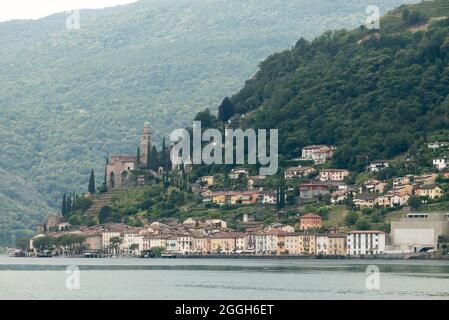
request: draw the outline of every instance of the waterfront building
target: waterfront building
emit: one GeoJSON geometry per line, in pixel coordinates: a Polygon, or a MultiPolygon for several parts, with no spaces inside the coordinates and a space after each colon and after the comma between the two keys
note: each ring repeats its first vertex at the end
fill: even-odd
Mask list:
{"type": "Polygon", "coordinates": [[[347,236],[344,234],[328,234],[327,239],[328,237],[327,248],[327,255],[334,255],[345,256],[347,253],[347,236]]]}
{"type": "Polygon", "coordinates": [[[203,236],[201,237],[195,237],[193,240],[193,252],[199,254],[206,254],[211,252],[211,240],[209,237],[203,236]]]}
{"type": "Polygon", "coordinates": [[[110,240],[113,238],[121,238],[121,232],[118,230],[109,230],[111,231],[106,231],[102,233],[102,248],[107,252],[112,253],[111,249],[112,245],[110,240]]]}
{"type": "Polygon", "coordinates": [[[267,237],[267,235],[263,233],[256,233],[255,236],[255,252],[258,254],[266,254],[268,250],[267,237]]]}
{"type": "Polygon", "coordinates": [[[438,236],[449,235],[449,228],[448,213],[409,213],[399,219],[391,221],[391,238],[394,251],[417,252],[424,250],[436,249],[438,244],[438,236]]]}
{"type": "Polygon", "coordinates": [[[93,231],[91,232],[85,232],[84,234],[85,238],[84,245],[87,250],[96,251],[103,249],[103,245],[102,234],[100,231],[93,231]]]}
{"type": "Polygon", "coordinates": [[[183,234],[177,235],[177,251],[183,254],[188,254],[193,252],[193,236],[187,233],[183,234]]]}
{"type": "Polygon", "coordinates": [[[386,240],[386,235],[384,232],[375,230],[355,230],[357,231],[352,231],[347,234],[347,255],[363,255],[382,254],[385,252],[386,240]]]}
{"type": "Polygon", "coordinates": [[[283,231],[275,229],[269,230],[271,231],[266,232],[266,240],[267,246],[266,250],[268,254],[278,253],[278,243],[279,242],[278,237],[279,235],[284,233],[283,231]]]}
{"type": "Polygon", "coordinates": [[[303,255],[315,255],[316,251],[316,235],[312,234],[300,234],[298,235],[299,241],[299,253],[303,255]]]}
{"type": "Polygon", "coordinates": [[[217,253],[222,253],[227,254],[234,253],[236,250],[236,235],[231,233],[222,233],[212,236],[211,241],[211,248],[212,252],[217,253]]]}
{"type": "Polygon", "coordinates": [[[178,239],[176,235],[171,235],[167,238],[166,243],[166,251],[169,251],[167,252],[172,253],[177,252],[178,248],[177,239],[178,239]]]}
{"type": "Polygon", "coordinates": [[[144,245],[143,244],[143,240],[144,236],[139,234],[140,230],[141,229],[133,229],[135,230],[130,230],[123,232],[122,239],[123,237],[123,241],[122,245],[124,253],[130,255],[136,255],[140,254],[143,249],[144,245]],[[133,248],[133,247],[137,247],[138,248],[133,248]]]}

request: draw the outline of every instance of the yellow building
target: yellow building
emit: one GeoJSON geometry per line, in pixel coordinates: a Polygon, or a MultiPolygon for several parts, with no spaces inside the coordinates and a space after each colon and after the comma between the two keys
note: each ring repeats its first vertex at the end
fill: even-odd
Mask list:
{"type": "Polygon", "coordinates": [[[341,255],[343,256],[347,254],[347,236],[343,234],[329,234],[328,237],[328,241],[327,254],[330,255],[341,255]]]}
{"type": "Polygon", "coordinates": [[[220,234],[213,236],[211,239],[211,251],[214,253],[231,253],[235,252],[236,248],[236,236],[234,235],[228,234],[230,235],[224,234],[220,234]]]}
{"type": "Polygon", "coordinates": [[[202,176],[201,178],[201,182],[205,183],[208,186],[214,185],[216,182],[216,180],[214,176],[202,176]]]}
{"type": "Polygon", "coordinates": [[[224,192],[220,192],[218,193],[214,193],[211,195],[212,199],[212,202],[216,204],[222,205],[226,203],[226,194],[224,192]]]}
{"type": "Polygon", "coordinates": [[[426,185],[418,187],[415,190],[415,194],[418,196],[423,197],[427,197],[430,199],[436,199],[442,197],[444,192],[441,188],[434,184],[432,185],[426,185]]]}
{"type": "Polygon", "coordinates": [[[315,255],[316,253],[316,235],[308,234],[301,234],[298,236],[299,240],[299,247],[298,245],[299,250],[299,254],[308,255],[315,255]]]}
{"type": "Polygon", "coordinates": [[[286,233],[283,238],[284,240],[284,244],[282,250],[282,252],[290,255],[296,255],[300,254],[300,250],[299,241],[300,243],[299,234],[297,233],[286,233]]]}

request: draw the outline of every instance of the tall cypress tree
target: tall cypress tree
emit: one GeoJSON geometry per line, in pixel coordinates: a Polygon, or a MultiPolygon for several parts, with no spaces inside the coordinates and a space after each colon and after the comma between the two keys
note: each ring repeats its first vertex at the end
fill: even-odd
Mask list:
{"type": "Polygon", "coordinates": [[[89,182],[88,189],[89,193],[94,194],[95,194],[96,190],[95,183],[95,176],[93,168],[91,171],[89,182]]]}
{"type": "Polygon", "coordinates": [[[167,169],[166,154],[166,150],[165,137],[164,137],[162,142],[161,159],[161,164],[165,172],[167,169]]]}
{"type": "Polygon", "coordinates": [[[64,193],[62,203],[61,213],[64,218],[67,216],[67,195],[68,194],[64,193]]]}
{"type": "Polygon", "coordinates": [[[151,145],[149,142],[147,146],[147,151],[146,156],[147,154],[146,165],[147,169],[150,170],[151,168],[151,145]]]}
{"type": "Polygon", "coordinates": [[[141,165],[140,164],[140,155],[141,157],[140,151],[140,147],[137,147],[137,166],[141,165]]]}
{"type": "Polygon", "coordinates": [[[66,212],[67,217],[69,217],[72,211],[72,199],[70,194],[67,198],[67,203],[66,210],[67,214],[66,212]]]}
{"type": "Polygon", "coordinates": [[[77,196],[75,191],[73,189],[72,194],[72,199],[71,210],[73,213],[76,209],[77,203],[76,199],[77,201],[77,196]]]}
{"type": "Polygon", "coordinates": [[[277,204],[277,208],[280,209],[285,208],[286,203],[285,198],[285,181],[283,177],[283,175],[279,175],[278,179],[277,188],[277,199],[276,197],[277,204]]]}
{"type": "Polygon", "coordinates": [[[285,198],[285,180],[282,174],[281,177],[281,191],[280,195],[281,199],[280,198],[281,204],[281,208],[285,208],[286,203],[285,198]]]}
{"type": "Polygon", "coordinates": [[[159,165],[158,156],[158,152],[155,146],[153,146],[151,150],[149,160],[150,158],[149,169],[156,171],[157,171],[159,165]]]}
{"type": "Polygon", "coordinates": [[[280,204],[281,206],[280,199],[280,180],[279,176],[277,181],[276,196],[276,206],[279,210],[280,208],[280,204]]]}
{"type": "Polygon", "coordinates": [[[107,167],[109,163],[109,159],[107,158],[106,158],[106,163],[104,177],[104,184],[106,187],[107,183],[107,167]]]}

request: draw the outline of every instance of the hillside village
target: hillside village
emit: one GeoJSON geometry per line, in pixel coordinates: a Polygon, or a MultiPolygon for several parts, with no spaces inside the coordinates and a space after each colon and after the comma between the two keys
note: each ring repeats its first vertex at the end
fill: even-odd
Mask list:
{"type": "Polygon", "coordinates": [[[260,176],[256,165],[173,165],[170,161],[170,148],[163,139],[161,151],[157,150],[152,140],[150,126],[146,123],[136,155],[112,155],[105,163],[104,175],[91,173],[88,191],[85,195],[66,194],[62,202],[61,216],[49,216],[34,237],[17,245],[28,254],[116,256],[127,255],[257,255],[362,257],[368,255],[391,257],[447,257],[449,237],[449,167],[448,117],[447,36],[449,29],[447,1],[425,1],[420,4],[399,7],[381,19],[382,33],[362,27],[350,31],[328,32],[312,41],[300,39],[292,49],[271,56],[261,64],[259,72],[247,82],[239,93],[223,101],[216,116],[208,109],[197,114],[195,121],[201,121],[204,128],[280,128],[278,173],[274,176],[260,176]]]}
{"type": "MultiPolygon", "coordinates": [[[[124,255],[135,256],[157,252],[168,256],[185,255],[230,254],[311,256],[354,256],[396,254],[406,255],[435,252],[446,253],[449,239],[449,213],[423,213],[419,210],[432,205],[445,204],[448,196],[449,171],[444,156],[432,159],[433,171],[387,177],[383,173],[397,165],[396,161],[378,160],[367,162],[366,172],[354,176],[349,170],[329,167],[336,146],[318,145],[305,146],[299,158],[293,160],[297,165],[283,168],[276,177],[253,175],[254,167],[235,167],[225,173],[198,175],[191,163],[180,167],[171,166],[165,144],[159,158],[158,167],[154,167],[154,154],[149,124],[145,124],[137,155],[114,155],[106,162],[104,182],[97,189],[91,175],[88,193],[80,197],[75,195],[70,201],[65,197],[61,216],[49,216],[45,224],[39,227],[39,233],[25,246],[27,254],[40,255],[44,252],[63,255],[84,254],[98,256],[124,255]],[[156,220],[144,215],[153,207],[142,205],[135,214],[125,205],[120,210],[114,206],[126,192],[132,195],[146,190],[160,189],[170,197],[164,201],[172,204],[169,216],[156,220]],[[342,219],[331,222],[334,209],[343,211],[342,219]],[[190,203],[189,209],[172,205],[182,196],[181,204],[190,203]],[[84,224],[80,218],[87,216],[94,219],[84,224]],[[123,210],[128,210],[123,220],[118,211],[123,210]],[[195,209],[202,213],[200,217],[193,217],[195,209]],[[219,218],[213,211],[223,210],[219,218]],[[264,210],[265,215],[260,219],[259,210],[264,210]],[[182,210],[186,211],[181,217],[176,213],[182,210]]],[[[431,152],[446,153],[449,146],[447,142],[431,142],[425,147],[431,152]]]]}

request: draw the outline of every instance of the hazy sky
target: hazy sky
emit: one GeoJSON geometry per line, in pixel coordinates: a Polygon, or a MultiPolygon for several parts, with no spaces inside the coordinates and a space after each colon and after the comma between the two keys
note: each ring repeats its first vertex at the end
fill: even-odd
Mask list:
{"type": "Polygon", "coordinates": [[[100,8],[135,2],[138,0],[0,0],[0,21],[5,21],[15,19],[36,19],[55,13],[75,9],[96,8],[100,8]]]}

